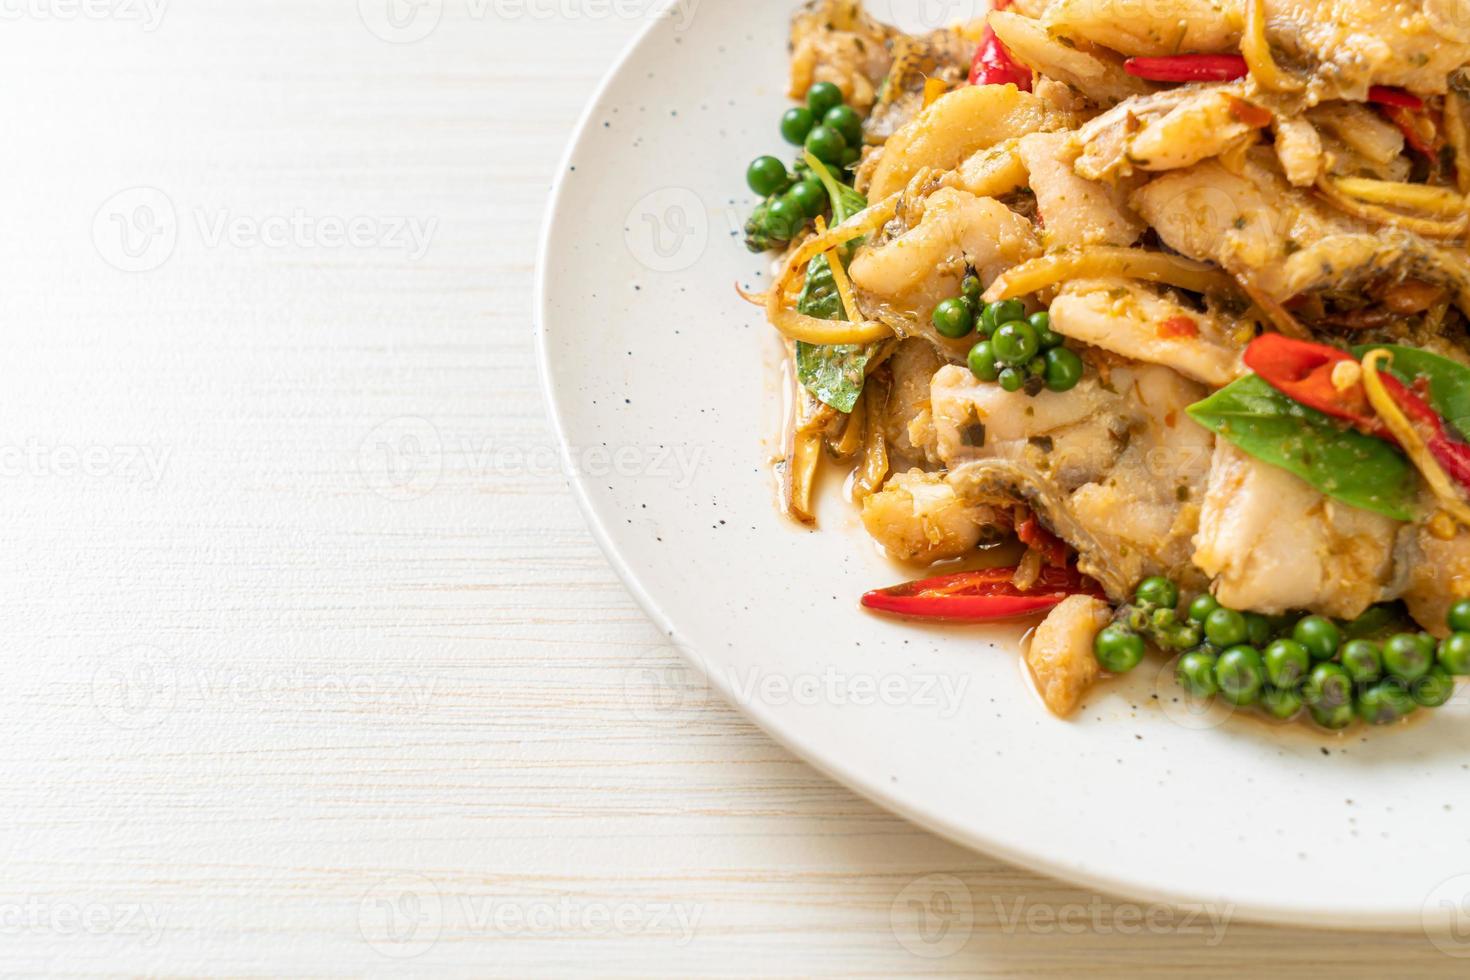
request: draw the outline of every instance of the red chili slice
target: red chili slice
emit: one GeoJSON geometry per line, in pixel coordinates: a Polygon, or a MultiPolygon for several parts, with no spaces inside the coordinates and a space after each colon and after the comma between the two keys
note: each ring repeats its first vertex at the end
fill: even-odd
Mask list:
{"type": "Polygon", "coordinates": [[[1470,445],[1451,438],[1445,421],[1420,394],[1387,372],[1380,372],[1380,380],[1401,411],[1421,430],[1420,434],[1430,452],[1450,476],[1463,487],[1470,488],[1470,445]]]}
{"type": "Polygon", "coordinates": [[[1128,74],[1151,81],[1177,82],[1228,81],[1244,77],[1249,72],[1245,59],[1237,55],[1213,54],[1184,54],[1164,57],[1137,57],[1125,59],[1124,68],[1128,74]]]}
{"type": "Polygon", "coordinates": [[[1167,318],[1159,323],[1156,329],[1157,335],[1161,338],[1194,338],[1199,336],[1198,324],[1195,320],[1185,315],[1176,315],[1167,318]]]}
{"type": "MultiPolygon", "coordinates": [[[[1274,388],[1297,401],[1333,417],[1349,421],[1360,430],[1398,446],[1399,442],[1371,409],[1361,382],[1339,391],[1331,382],[1331,372],[1337,363],[1356,360],[1350,354],[1328,346],[1287,338],[1277,334],[1266,334],[1253,340],[1242,357],[1247,366],[1274,388]]],[[[1470,445],[1453,437],[1448,426],[1422,394],[1385,371],[1378,374],[1387,392],[1407,418],[1419,428],[1427,448],[1444,469],[1460,485],[1470,490],[1470,445]]]]}
{"type": "Polygon", "coordinates": [[[1338,362],[1357,362],[1352,355],[1330,346],[1292,339],[1276,333],[1267,333],[1253,340],[1243,356],[1244,363],[1270,385],[1290,398],[1330,416],[1348,421],[1366,433],[1386,438],[1387,431],[1371,409],[1360,383],[1341,392],[1332,382],[1331,375],[1338,362]]]}
{"type": "MultiPolygon", "coordinates": [[[[1247,61],[1242,56],[1225,54],[1183,54],[1171,56],[1127,58],[1124,63],[1125,72],[1137,77],[1158,82],[1185,82],[1230,81],[1246,77],[1248,73],[1247,61]]],[[[1377,104],[1414,110],[1423,110],[1423,100],[1407,90],[1397,87],[1375,85],[1370,87],[1367,94],[1367,100],[1377,104]]]]}
{"type": "Polygon", "coordinates": [[[1015,534],[1020,541],[1039,553],[1046,564],[1051,566],[1062,567],[1067,566],[1071,553],[1070,546],[1042,525],[1033,511],[1024,507],[1015,524],[1015,534]]]}
{"type": "MultiPolygon", "coordinates": [[[[1032,72],[1014,60],[987,23],[983,31],[980,42],[975,54],[969,79],[970,84],[986,85],[995,84],[1015,84],[1020,90],[1029,92],[1031,88],[1032,72]]],[[[1010,6],[1012,0],[997,0],[992,6],[992,10],[1001,11],[1010,6]]]]}
{"type": "Polygon", "coordinates": [[[1016,568],[997,568],[963,572],[920,580],[866,593],[860,601],[865,608],[911,618],[975,622],[1005,620],[1047,611],[1071,595],[1082,594],[1104,597],[1103,591],[1097,583],[1072,567],[1045,566],[1030,590],[1018,590],[1012,582],[1016,568]]]}

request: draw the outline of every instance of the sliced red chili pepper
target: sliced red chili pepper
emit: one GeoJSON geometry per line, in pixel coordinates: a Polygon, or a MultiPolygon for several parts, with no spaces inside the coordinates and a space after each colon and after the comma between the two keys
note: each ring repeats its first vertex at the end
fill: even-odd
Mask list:
{"type": "Polygon", "coordinates": [[[1216,54],[1184,54],[1164,57],[1136,57],[1125,59],[1124,68],[1128,74],[1151,81],[1175,82],[1228,81],[1244,77],[1249,73],[1245,59],[1239,55],[1216,54]]]}
{"type": "Polygon", "coordinates": [[[1413,110],[1421,110],[1425,107],[1421,98],[1402,88],[1385,86],[1371,86],[1368,92],[1368,101],[1387,106],[1395,106],[1413,110]]]}
{"type": "MultiPolygon", "coordinates": [[[[1302,404],[1352,423],[1361,431],[1397,445],[1398,441],[1371,409],[1361,382],[1340,391],[1331,381],[1332,370],[1339,362],[1356,360],[1350,355],[1333,347],[1287,338],[1275,333],[1256,338],[1247,348],[1242,360],[1268,384],[1302,404]]],[[[1470,445],[1452,437],[1446,422],[1422,395],[1388,372],[1378,374],[1387,392],[1402,412],[1422,430],[1426,447],[1445,470],[1460,485],[1470,490],[1470,445]]]]}
{"type": "Polygon", "coordinates": [[[1186,315],[1176,315],[1167,318],[1158,324],[1156,332],[1160,338],[1194,338],[1199,336],[1199,330],[1196,321],[1186,315]]]}
{"type": "Polygon", "coordinates": [[[1263,128],[1269,125],[1274,118],[1273,113],[1269,110],[1234,96],[1227,95],[1229,110],[1231,115],[1240,122],[1253,128],[1263,128]]]}
{"type": "Polygon", "coordinates": [[[1031,590],[1018,590],[1012,581],[1016,568],[997,568],[963,572],[920,580],[866,593],[861,601],[865,608],[912,618],[978,622],[1010,619],[1050,610],[1070,595],[1081,594],[1104,597],[1103,591],[1097,583],[1072,567],[1044,566],[1031,590]]]}
{"type": "Polygon", "coordinates": [[[1386,390],[1406,417],[1422,430],[1421,434],[1429,451],[1452,478],[1463,487],[1470,488],[1470,445],[1451,438],[1444,420],[1418,392],[1387,372],[1380,372],[1379,376],[1386,390]]]}
{"type": "MultiPolygon", "coordinates": [[[[988,24],[983,31],[972,65],[969,82],[976,85],[1014,84],[1022,91],[1030,92],[1032,75],[1030,70],[1016,62],[988,24]]],[[[992,10],[1001,11],[1010,6],[1011,0],[997,0],[992,6],[992,10]]]]}
{"type": "Polygon", "coordinates": [[[1330,346],[1292,339],[1276,333],[1267,333],[1253,340],[1242,356],[1245,364],[1270,385],[1290,398],[1330,416],[1348,421],[1365,433],[1386,437],[1386,430],[1369,405],[1365,392],[1359,383],[1342,392],[1332,383],[1331,374],[1338,363],[1357,361],[1352,355],[1330,346]]]}
{"type": "Polygon", "coordinates": [[[1062,567],[1067,566],[1071,553],[1070,546],[1043,526],[1030,508],[1022,507],[1015,523],[1015,532],[1018,539],[1023,543],[1040,554],[1044,562],[1049,566],[1062,567]]]}
{"type": "MultiPolygon", "coordinates": [[[[1127,58],[1124,63],[1125,71],[1131,75],[1151,81],[1175,82],[1231,81],[1248,76],[1248,65],[1243,56],[1224,54],[1184,54],[1171,56],[1127,58]]],[[[1407,90],[1397,87],[1375,85],[1370,87],[1367,94],[1368,102],[1414,110],[1423,110],[1423,100],[1407,90]]]]}
{"type": "Polygon", "coordinates": [[[1438,152],[1439,137],[1434,125],[1423,113],[1400,104],[1388,103],[1381,106],[1381,113],[1401,131],[1410,147],[1424,155],[1434,157],[1438,152]]]}

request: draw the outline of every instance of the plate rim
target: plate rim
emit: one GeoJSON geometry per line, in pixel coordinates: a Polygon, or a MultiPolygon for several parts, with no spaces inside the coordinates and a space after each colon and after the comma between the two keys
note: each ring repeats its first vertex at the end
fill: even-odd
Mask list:
{"type": "Polygon", "coordinates": [[[1110,875],[1051,859],[1046,854],[996,841],[973,827],[915,807],[888,793],[883,783],[872,781],[804,742],[762,706],[738,697],[719,673],[706,670],[698,653],[678,638],[674,624],[622,554],[592,502],[584,476],[570,465],[571,446],[563,418],[561,397],[553,383],[547,332],[551,274],[550,253],[557,230],[557,218],[573,160],[591,128],[596,111],[625,69],[666,20],[665,13],[678,0],[667,0],[621,49],[592,90],[558,159],[539,234],[533,277],[532,309],[538,387],[576,505],[603,555],[640,608],[668,638],[681,657],[743,717],[806,764],[880,808],[954,844],[1074,886],[1085,887],[1142,902],[1162,903],[1175,907],[1226,903],[1233,921],[1263,925],[1304,927],[1342,932],[1425,932],[1423,916],[1391,908],[1350,912],[1257,901],[1159,887],[1143,879],[1110,875]]]}

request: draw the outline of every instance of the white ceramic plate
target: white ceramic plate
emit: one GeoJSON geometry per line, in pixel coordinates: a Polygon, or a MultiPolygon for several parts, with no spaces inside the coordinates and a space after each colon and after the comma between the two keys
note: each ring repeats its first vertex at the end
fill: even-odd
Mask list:
{"type": "MultiPolygon", "coordinates": [[[[856,604],[861,591],[908,578],[877,554],[836,492],[823,501],[820,534],[795,529],[776,514],[768,465],[778,395],[768,328],[758,311],[736,298],[735,281],[764,288],[768,262],[745,251],[737,231],[752,202],[742,179],[747,160],[762,153],[789,154],[776,129],[785,100],[787,0],[685,1],[654,22],[613,71],[589,109],[562,169],[541,253],[540,340],[544,382],[589,523],[635,597],[723,691],[774,737],[849,787],[949,838],[1060,877],[1140,898],[1211,904],[1235,916],[1327,926],[1413,928],[1470,895],[1470,712],[1460,703],[1401,729],[1330,736],[1190,710],[1158,662],[1096,692],[1074,720],[1056,721],[1041,708],[1019,664],[1017,629],[927,629],[865,615],[856,604]]],[[[892,1],[899,20],[923,6],[892,1]]]]}

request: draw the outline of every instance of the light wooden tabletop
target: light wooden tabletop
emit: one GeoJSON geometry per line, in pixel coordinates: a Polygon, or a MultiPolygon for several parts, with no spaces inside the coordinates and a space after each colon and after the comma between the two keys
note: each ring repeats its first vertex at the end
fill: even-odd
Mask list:
{"type": "Polygon", "coordinates": [[[8,675],[0,697],[0,811],[7,829],[0,903],[0,970],[7,973],[562,975],[955,974],[1221,974],[1266,968],[1295,976],[1464,972],[1423,937],[1284,931],[1236,922],[1226,909],[1171,911],[1084,892],[951,846],[872,806],[793,759],[687,674],[620,585],[587,533],[557,467],[534,370],[530,282],[544,199],[571,126],[598,78],[648,16],[649,3],[593,0],[261,0],[25,0],[4,6],[0,279],[0,610],[8,675]]]}

